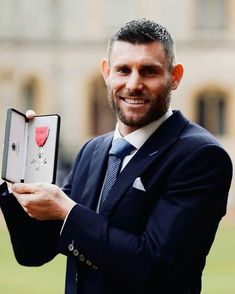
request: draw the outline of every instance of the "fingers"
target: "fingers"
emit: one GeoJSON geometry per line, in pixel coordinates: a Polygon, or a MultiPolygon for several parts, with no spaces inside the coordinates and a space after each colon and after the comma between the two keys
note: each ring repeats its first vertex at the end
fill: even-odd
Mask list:
{"type": "Polygon", "coordinates": [[[15,197],[25,211],[30,217],[39,219],[43,219],[44,218],[40,218],[40,212],[43,208],[47,206],[46,204],[41,201],[45,201],[47,198],[40,190],[47,189],[48,188],[46,184],[40,183],[27,184],[25,183],[16,183],[12,185],[12,192],[15,197]]]}
{"type": "Polygon", "coordinates": [[[16,183],[14,183],[11,188],[13,193],[20,194],[32,194],[36,192],[37,190],[37,185],[35,184],[16,183]]]}
{"type": "Polygon", "coordinates": [[[28,215],[39,220],[43,220],[56,219],[64,220],[68,213],[76,203],[71,199],[60,189],[55,185],[43,183],[34,183],[32,184],[18,183],[12,185],[12,191],[17,200],[21,205],[25,211],[28,215]]]}
{"type": "Polygon", "coordinates": [[[35,184],[28,184],[18,183],[12,185],[12,192],[13,194],[26,212],[28,213],[31,205],[35,200],[35,196],[36,186],[35,184]]]}
{"type": "Polygon", "coordinates": [[[32,120],[36,115],[36,113],[32,110],[27,110],[26,113],[26,117],[30,120],[32,120]]]}

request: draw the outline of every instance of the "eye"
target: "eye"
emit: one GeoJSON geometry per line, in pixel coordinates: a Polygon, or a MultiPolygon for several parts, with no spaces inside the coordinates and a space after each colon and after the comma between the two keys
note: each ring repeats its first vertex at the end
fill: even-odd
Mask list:
{"type": "Polygon", "coordinates": [[[141,75],[144,76],[153,76],[158,74],[158,71],[156,67],[152,66],[144,66],[141,70],[141,75]]]}
{"type": "Polygon", "coordinates": [[[129,74],[131,72],[130,68],[129,68],[126,66],[123,66],[119,67],[115,70],[118,72],[122,74],[129,74]]]}

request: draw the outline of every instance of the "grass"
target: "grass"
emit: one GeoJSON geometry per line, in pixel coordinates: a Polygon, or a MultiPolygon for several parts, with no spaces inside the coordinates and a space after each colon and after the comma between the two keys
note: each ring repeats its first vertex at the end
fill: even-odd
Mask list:
{"type": "MultiPolygon", "coordinates": [[[[8,234],[5,225],[0,225],[0,293],[7,294],[64,294],[65,258],[64,256],[58,256],[51,262],[41,267],[35,268],[29,268],[18,265],[13,254],[8,234]]],[[[203,289],[202,294],[235,294],[235,288],[235,225],[223,223],[220,227],[218,232],[207,262],[203,277],[203,289]]]]}
{"type": "Polygon", "coordinates": [[[213,245],[209,255],[207,259],[206,267],[204,271],[203,278],[203,289],[202,294],[235,294],[235,225],[230,223],[222,223],[217,233],[216,238],[213,245]]]}
{"type": "Polygon", "coordinates": [[[19,265],[15,260],[10,241],[8,233],[5,226],[0,225],[0,293],[5,294],[50,294],[64,294],[65,269],[65,265],[66,259],[63,255],[58,256],[51,262],[41,267],[24,267],[19,265]]]}

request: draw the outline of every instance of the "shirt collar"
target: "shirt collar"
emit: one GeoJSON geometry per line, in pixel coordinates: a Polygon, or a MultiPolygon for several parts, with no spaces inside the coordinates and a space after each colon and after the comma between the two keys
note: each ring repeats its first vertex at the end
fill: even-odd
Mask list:
{"type": "MultiPolygon", "coordinates": [[[[128,142],[134,146],[137,150],[141,148],[141,147],[154,132],[158,129],[160,125],[172,115],[172,111],[170,107],[167,112],[161,117],[157,120],[156,120],[149,124],[143,127],[136,130],[129,134],[124,137],[128,142]]],[[[122,136],[119,131],[118,126],[118,124],[117,123],[115,130],[113,140],[114,140],[118,138],[122,138],[122,136]]]]}

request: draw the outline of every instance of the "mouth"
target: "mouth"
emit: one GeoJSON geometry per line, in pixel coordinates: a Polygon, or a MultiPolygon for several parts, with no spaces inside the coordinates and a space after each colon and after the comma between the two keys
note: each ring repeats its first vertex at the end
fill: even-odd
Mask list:
{"type": "Polygon", "coordinates": [[[149,101],[147,100],[142,98],[138,98],[122,97],[120,96],[119,98],[126,103],[130,105],[142,105],[147,103],[149,101]]]}

